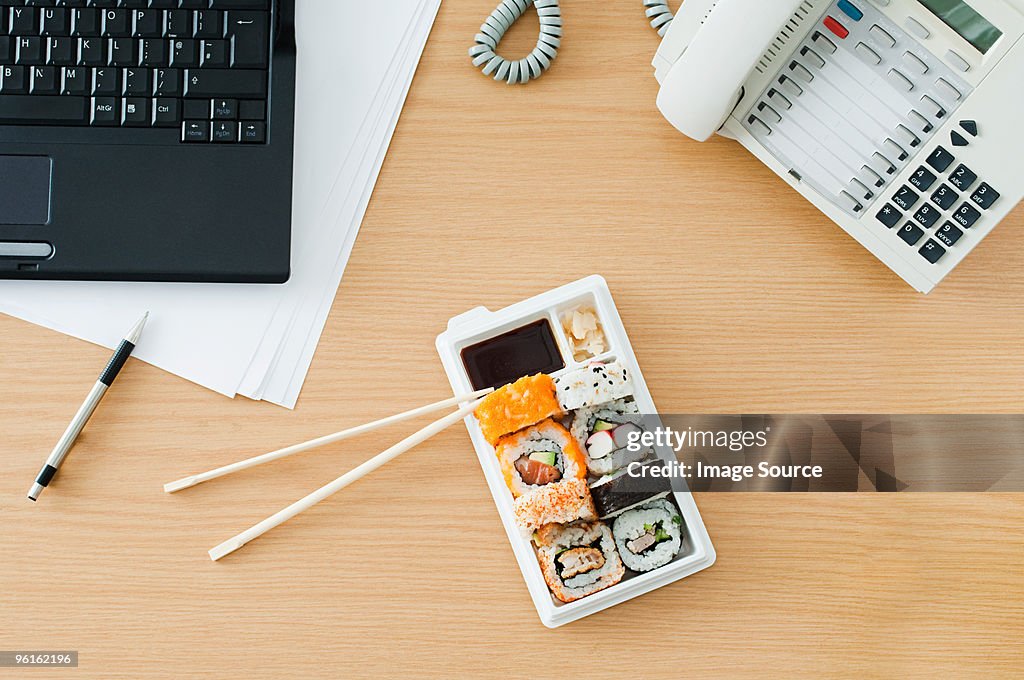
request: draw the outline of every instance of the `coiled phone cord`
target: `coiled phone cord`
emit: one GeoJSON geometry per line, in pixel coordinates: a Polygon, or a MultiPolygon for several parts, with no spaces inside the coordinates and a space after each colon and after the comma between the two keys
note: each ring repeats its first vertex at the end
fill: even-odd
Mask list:
{"type": "Polygon", "coordinates": [[[651,27],[657,31],[659,36],[663,37],[666,33],[674,17],[673,13],[669,7],[667,0],[643,0],[646,15],[650,20],[651,27]]]}
{"type": "Polygon", "coordinates": [[[508,84],[521,84],[540,77],[549,67],[556,56],[562,34],[562,21],[558,0],[502,0],[481,26],[475,37],[475,43],[469,50],[473,65],[481,69],[484,75],[494,74],[494,80],[504,80],[508,84]],[[496,53],[497,47],[509,27],[518,20],[531,4],[535,6],[540,19],[540,33],[535,47],[526,58],[510,61],[496,53]]]}
{"type": "MultiPolygon", "coordinates": [[[[508,84],[523,84],[542,75],[549,67],[556,56],[562,35],[562,21],[558,0],[503,0],[483,23],[475,37],[475,44],[468,50],[473,65],[481,69],[484,75],[494,74],[494,80],[504,80],[508,84]],[[536,47],[527,57],[516,61],[509,61],[495,52],[506,31],[525,13],[530,4],[536,7],[540,20],[540,31],[536,47]]],[[[642,0],[646,15],[652,27],[661,37],[665,35],[674,17],[667,0],[642,0]]]]}

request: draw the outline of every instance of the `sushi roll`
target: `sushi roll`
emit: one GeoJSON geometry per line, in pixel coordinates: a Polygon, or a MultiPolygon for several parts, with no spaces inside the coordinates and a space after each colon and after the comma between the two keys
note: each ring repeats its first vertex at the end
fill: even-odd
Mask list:
{"type": "Polygon", "coordinates": [[[608,475],[635,462],[644,461],[653,455],[652,447],[643,447],[634,452],[626,448],[631,436],[638,435],[644,431],[638,407],[633,399],[628,397],[597,406],[580,408],[574,412],[571,428],[571,433],[584,452],[590,473],[595,476],[608,475]]]}
{"type": "Polygon", "coordinates": [[[625,569],[616,549],[614,537],[606,524],[599,522],[590,522],[568,525],[548,524],[536,533],[538,547],[537,555],[544,578],[554,596],[559,600],[566,603],[574,601],[614,585],[624,577],[625,569]]]}
{"type": "Polygon", "coordinates": [[[568,479],[553,483],[514,499],[513,508],[516,521],[524,535],[530,535],[546,524],[553,523],[565,524],[578,520],[597,520],[597,513],[587,483],[582,479],[568,479]]]}
{"type": "Polygon", "coordinates": [[[648,468],[663,465],[660,461],[654,460],[641,463],[636,475],[629,474],[629,468],[622,470],[615,474],[601,478],[591,485],[591,491],[598,514],[601,519],[610,519],[632,508],[656,499],[666,497],[672,490],[670,481],[666,477],[650,475],[648,468]]]}
{"type": "Polygon", "coordinates": [[[496,445],[496,453],[505,481],[514,496],[518,497],[563,479],[584,479],[586,475],[586,463],[585,456],[567,430],[555,421],[546,420],[538,424],[501,438],[496,445]]]}
{"type": "Polygon", "coordinates": [[[601,404],[632,395],[632,387],[625,367],[617,361],[607,363],[595,362],[576,370],[570,371],[554,379],[558,401],[563,411],[567,412],[582,408],[601,404]]]}
{"type": "Polygon", "coordinates": [[[667,564],[674,558],[681,548],[683,533],[683,519],[673,504],[668,499],[658,499],[622,513],[614,520],[613,531],[616,545],[622,560],[629,569],[639,572],[646,572],[667,564]]]}
{"type": "Polygon", "coordinates": [[[493,446],[503,436],[540,422],[545,419],[561,415],[562,411],[555,395],[555,386],[551,377],[545,374],[538,374],[521,378],[513,383],[503,386],[485,397],[474,412],[486,440],[493,446]]]}

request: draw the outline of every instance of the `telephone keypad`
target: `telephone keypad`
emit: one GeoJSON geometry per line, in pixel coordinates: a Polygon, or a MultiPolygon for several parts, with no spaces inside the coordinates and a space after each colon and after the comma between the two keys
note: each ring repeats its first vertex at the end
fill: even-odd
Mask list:
{"type": "Polygon", "coordinates": [[[922,191],[928,190],[936,180],[936,175],[923,166],[920,166],[909,178],[909,182],[922,191]]]}
{"type": "Polygon", "coordinates": [[[947,252],[935,239],[929,239],[921,248],[918,252],[929,262],[934,265],[947,252]]]}
{"type": "Polygon", "coordinates": [[[889,229],[893,228],[896,224],[900,222],[903,216],[895,207],[888,203],[887,202],[877,214],[876,218],[889,229]]]}
{"type": "Polygon", "coordinates": [[[914,215],[914,220],[915,220],[926,228],[932,228],[940,216],[940,212],[935,206],[925,203],[914,215]]]}
{"type": "Polygon", "coordinates": [[[949,186],[942,184],[930,197],[931,201],[944,211],[952,207],[959,197],[949,186]]]}
{"type": "Polygon", "coordinates": [[[904,210],[908,210],[916,203],[920,196],[908,187],[909,186],[903,185],[896,193],[892,199],[895,204],[904,210]]]}
{"type": "Polygon", "coordinates": [[[950,176],[949,181],[953,186],[962,191],[967,189],[978,179],[977,175],[964,165],[960,163],[950,176]]]}
{"type": "Polygon", "coordinates": [[[904,226],[899,229],[898,233],[899,237],[909,245],[914,245],[924,236],[924,231],[918,226],[908,221],[904,226]]]}
{"type": "Polygon", "coordinates": [[[952,215],[952,219],[965,228],[970,228],[979,218],[981,214],[976,208],[967,203],[963,203],[952,215]]]}
{"type": "Polygon", "coordinates": [[[949,246],[953,246],[960,238],[964,232],[953,224],[947,221],[937,230],[935,235],[937,239],[949,246]]]}
{"type": "Polygon", "coordinates": [[[982,208],[986,209],[990,208],[999,197],[999,193],[983,181],[971,196],[971,200],[982,208]]]}
{"type": "Polygon", "coordinates": [[[943,172],[953,163],[954,155],[941,146],[938,146],[926,160],[929,165],[939,172],[943,172]]]}

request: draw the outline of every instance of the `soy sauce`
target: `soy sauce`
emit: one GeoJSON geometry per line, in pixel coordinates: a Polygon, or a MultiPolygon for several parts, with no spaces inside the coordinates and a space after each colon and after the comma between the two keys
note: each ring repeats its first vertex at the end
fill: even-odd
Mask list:
{"type": "Polygon", "coordinates": [[[521,377],[538,373],[549,373],[562,369],[565,365],[549,322],[545,318],[465,348],[461,352],[462,360],[474,389],[495,388],[514,381],[521,377]]]}

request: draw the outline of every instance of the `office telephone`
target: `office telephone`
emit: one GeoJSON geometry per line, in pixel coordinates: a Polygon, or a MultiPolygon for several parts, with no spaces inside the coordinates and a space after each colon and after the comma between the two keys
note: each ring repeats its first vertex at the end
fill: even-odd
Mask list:
{"type": "Polygon", "coordinates": [[[686,0],[668,28],[653,63],[661,87],[656,103],[665,117],[683,133],[701,142],[715,133],[737,140],[918,291],[928,293],[1016,206],[1024,193],[1024,0],[686,0]]]}

